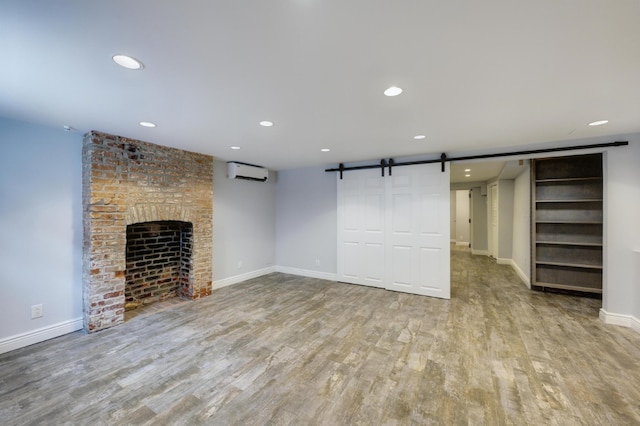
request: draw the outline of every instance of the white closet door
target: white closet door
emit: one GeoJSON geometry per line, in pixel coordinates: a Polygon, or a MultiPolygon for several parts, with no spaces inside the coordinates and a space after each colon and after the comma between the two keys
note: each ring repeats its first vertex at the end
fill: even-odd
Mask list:
{"type": "Polygon", "coordinates": [[[386,199],[385,241],[386,245],[385,284],[387,289],[448,299],[450,298],[450,198],[449,169],[442,173],[440,164],[426,164],[393,168],[393,176],[387,178],[386,199]]]}
{"type": "Polygon", "coordinates": [[[338,281],[384,288],[384,253],[385,182],[378,168],[369,170],[345,172],[341,181],[338,175],[338,257],[337,268],[338,281]]]}

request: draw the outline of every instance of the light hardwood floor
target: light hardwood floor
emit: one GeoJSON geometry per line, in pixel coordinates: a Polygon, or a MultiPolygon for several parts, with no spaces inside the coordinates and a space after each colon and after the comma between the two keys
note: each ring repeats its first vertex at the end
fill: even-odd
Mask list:
{"type": "Polygon", "coordinates": [[[615,425],[640,424],[640,335],[628,329],[605,325],[598,320],[599,300],[528,291],[509,267],[497,265],[491,259],[455,250],[452,254],[452,299],[448,301],[283,274],[273,274],[215,291],[211,297],[192,302],[179,303],[137,315],[123,325],[91,335],[78,332],[0,356],[0,425],[42,424],[46,425],[205,424],[337,425],[350,424],[385,425],[423,424],[524,425],[615,425]]]}

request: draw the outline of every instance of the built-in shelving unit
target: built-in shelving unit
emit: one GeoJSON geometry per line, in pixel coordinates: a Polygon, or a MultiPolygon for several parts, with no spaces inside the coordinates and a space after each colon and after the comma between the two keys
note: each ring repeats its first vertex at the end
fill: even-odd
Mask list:
{"type": "Polygon", "coordinates": [[[561,157],[532,160],[532,192],[532,282],[535,289],[557,289],[591,293],[602,293],[603,201],[602,154],[589,154],[588,155],[561,157]]]}

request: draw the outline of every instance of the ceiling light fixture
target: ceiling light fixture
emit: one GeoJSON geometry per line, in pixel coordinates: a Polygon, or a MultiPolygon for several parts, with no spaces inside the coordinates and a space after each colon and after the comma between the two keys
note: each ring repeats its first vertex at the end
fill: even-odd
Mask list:
{"type": "Polygon", "coordinates": [[[403,91],[404,90],[399,87],[395,86],[390,86],[392,87],[387,88],[384,92],[385,95],[391,97],[396,96],[402,93],[403,91]]]}
{"type": "Polygon", "coordinates": [[[468,174],[465,174],[465,177],[469,177],[472,175],[468,174]]]}
{"type": "Polygon", "coordinates": [[[125,68],[134,70],[138,70],[143,68],[143,64],[135,58],[125,55],[121,55],[119,54],[112,57],[113,61],[119,65],[125,68]]]}
{"type": "Polygon", "coordinates": [[[140,124],[139,125],[144,127],[151,128],[155,128],[156,126],[156,124],[152,122],[142,121],[138,123],[140,124]]]}
{"type": "Polygon", "coordinates": [[[270,121],[268,121],[264,120],[266,121],[261,121],[259,124],[264,127],[270,127],[274,125],[274,123],[270,121]]]}
{"type": "Polygon", "coordinates": [[[69,132],[75,130],[72,126],[66,125],[64,125],[63,128],[66,132],[69,132]]]}
{"type": "Polygon", "coordinates": [[[464,169],[464,172],[469,172],[472,170],[470,169],[466,168],[468,169],[464,169]]]}
{"type": "Polygon", "coordinates": [[[598,120],[600,121],[596,121],[589,123],[589,126],[598,126],[603,125],[608,123],[608,120],[598,120]]]}
{"type": "Polygon", "coordinates": [[[230,149],[235,150],[239,150],[242,148],[238,146],[231,146],[230,149]]]}
{"type": "Polygon", "coordinates": [[[421,140],[426,138],[426,136],[424,135],[417,135],[413,137],[416,140],[421,140]]]}
{"type": "Polygon", "coordinates": [[[321,152],[330,152],[330,149],[328,148],[323,148],[322,147],[321,152]]]}

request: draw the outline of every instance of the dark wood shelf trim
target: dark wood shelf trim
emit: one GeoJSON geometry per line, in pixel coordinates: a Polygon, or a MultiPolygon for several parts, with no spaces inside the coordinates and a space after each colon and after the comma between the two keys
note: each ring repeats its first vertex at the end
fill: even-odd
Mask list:
{"type": "Polygon", "coordinates": [[[536,241],[536,244],[555,245],[575,246],[594,247],[603,247],[603,243],[596,243],[580,242],[558,241],[553,241],[539,240],[541,241],[536,241]]]}
{"type": "Polygon", "coordinates": [[[580,264],[574,263],[556,262],[550,261],[536,260],[536,265],[549,266],[556,266],[573,268],[588,269],[593,269],[602,270],[604,266],[600,265],[580,264]]]}
{"type": "Polygon", "coordinates": [[[540,179],[536,179],[535,183],[545,183],[564,182],[587,181],[601,181],[603,177],[575,177],[571,178],[558,178],[540,179]]]}
{"type": "Polygon", "coordinates": [[[555,220],[536,220],[535,222],[539,224],[569,224],[590,225],[600,225],[604,223],[601,221],[575,221],[555,220]]]}
{"type": "Polygon", "coordinates": [[[554,200],[548,199],[544,200],[538,199],[537,198],[536,203],[578,203],[599,202],[603,202],[603,199],[562,199],[554,200]]]}
{"type": "Polygon", "coordinates": [[[535,285],[541,287],[554,288],[558,289],[578,291],[591,293],[602,294],[602,289],[596,288],[585,287],[570,285],[561,284],[553,283],[540,282],[536,282],[535,285]]]}

